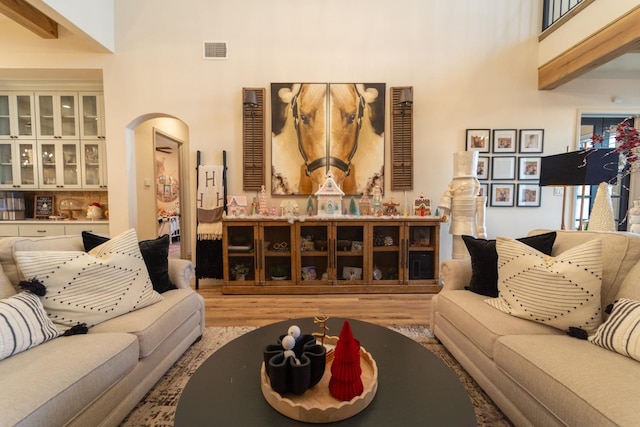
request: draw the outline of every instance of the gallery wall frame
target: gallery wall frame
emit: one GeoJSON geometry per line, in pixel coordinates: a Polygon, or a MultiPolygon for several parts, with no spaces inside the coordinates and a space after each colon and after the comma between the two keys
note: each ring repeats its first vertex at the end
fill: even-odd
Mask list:
{"type": "Polygon", "coordinates": [[[515,187],[515,183],[492,183],[491,185],[490,206],[495,207],[513,207],[515,195],[514,196],[515,187]]]}
{"type": "Polygon", "coordinates": [[[493,129],[493,153],[515,153],[517,149],[517,129],[493,129]]]}
{"type": "Polygon", "coordinates": [[[480,180],[486,180],[489,178],[490,164],[490,157],[486,156],[479,156],[478,158],[477,171],[477,178],[480,180]]]}
{"type": "Polygon", "coordinates": [[[466,151],[477,151],[483,153],[489,153],[491,145],[491,133],[490,129],[466,129],[466,151]]]}
{"type": "Polygon", "coordinates": [[[517,199],[517,207],[540,207],[541,189],[538,184],[523,184],[519,183],[517,188],[518,192],[517,199]]]}
{"type": "Polygon", "coordinates": [[[541,157],[532,157],[520,156],[518,159],[519,164],[518,167],[518,180],[540,180],[541,157]]]}
{"type": "Polygon", "coordinates": [[[519,146],[519,153],[543,153],[544,137],[544,129],[520,129],[519,146]]]}
{"type": "Polygon", "coordinates": [[[516,156],[505,156],[497,157],[493,156],[491,163],[491,180],[514,180],[516,176],[516,156]]]}

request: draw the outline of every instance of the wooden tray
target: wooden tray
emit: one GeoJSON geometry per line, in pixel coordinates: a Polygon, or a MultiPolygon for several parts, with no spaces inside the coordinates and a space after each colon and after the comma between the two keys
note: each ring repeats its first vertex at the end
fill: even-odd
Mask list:
{"type": "MultiPolygon", "coordinates": [[[[309,389],[302,395],[289,394],[282,396],[271,388],[269,379],[263,362],[261,369],[261,387],[263,395],[269,404],[280,413],[288,417],[299,421],[311,423],[329,423],[344,420],[359,413],[369,405],[375,396],[378,384],[378,371],[376,363],[371,355],[361,346],[360,351],[362,373],[361,377],[364,388],[363,393],[359,396],[354,397],[351,401],[340,401],[331,395],[329,389],[329,381],[331,377],[331,368],[333,357],[327,356],[326,368],[323,377],[317,385],[309,389]]],[[[338,337],[328,335],[325,339],[325,345],[329,348],[333,348],[338,341],[338,337]]]]}

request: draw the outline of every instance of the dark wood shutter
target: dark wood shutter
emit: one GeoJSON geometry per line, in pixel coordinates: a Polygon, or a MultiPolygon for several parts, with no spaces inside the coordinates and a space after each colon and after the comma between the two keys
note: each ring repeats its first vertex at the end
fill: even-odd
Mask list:
{"type": "Polygon", "coordinates": [[[260,191],[262,185],[265,185],[265,88],[243,88],[242,99],[243,101],[247,91],[255,91],[258,104],[252,108],[243,104],[243,191],[260,191]]]}
{"type": "MultiPolygon", "coordinates": [[[[391,87],[391,136],[390,140],[391,156],[391,190],[413,190],[413,168],[414,164],[413,151],[413,105],[406,106],[404,109],[398,105],[401,91],[404,87],[391,87]]],[[[409,88],[413,91],[413,87],[409,88]]]]}

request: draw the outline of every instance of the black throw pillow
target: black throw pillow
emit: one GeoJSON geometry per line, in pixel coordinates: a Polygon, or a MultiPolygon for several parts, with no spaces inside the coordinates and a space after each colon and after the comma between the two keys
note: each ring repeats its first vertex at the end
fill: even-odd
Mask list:
{"type": "MultiPolygon", "coordinates": [[[[488,240],[475,238],[471,236],[462,235],[462,238],[468,250],[471,257],[472,275],[471,281],[467,289],[475,293],[496,298],[498,295],[498,268],[497,264],[498,260],[498,256],[496,248],[496,240],[488,240]]],[[[524,237],[515,239],[547,255],[551,255],[552,248],[556,238],[556,231],[537,235],[524,237]]]]}
{"type": "MultiPolygon", "coordinates": [[[[156,239],[141,241],[139,243],[140,250],[146,266],[154,290],[160,293],[177,288],[170,280],[168,272],[168,264],[169,246],[170,240],[169,235],[166,234],[156,239]]],[[[84,247],[87,252],[105,242],[110,238],[83,231],[82,236],[84,247]]]]}

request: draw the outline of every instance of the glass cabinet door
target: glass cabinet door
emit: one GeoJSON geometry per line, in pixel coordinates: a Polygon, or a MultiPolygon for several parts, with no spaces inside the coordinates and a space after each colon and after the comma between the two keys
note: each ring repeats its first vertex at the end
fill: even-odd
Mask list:
{"type": "Polygon", "coordinates": [[[35,141],[27,142],[8,142],[0,143],[0,187],[5,188],[36,188],[37,184],[35,177],[34,163],[35,141]]]}
{"type": "Polygon", "coordinates": [[[38,104],[38,137],[48,137],[52,138],[56,136],[55,132],[54,105],[54,95],[38,95],[37,106],[38,104]]]}
{"type": "Polygon", "coordinates": [[[14,175],[13,154],[14,150],[12,142],[5,142],[0,144],[0,186],[6,186],[13,187],[14,181],[14,175]]]}
{"type": "Polygon", "coordinates": [[[9,94],[0,94],[0,137],[8,137],[12,136],[11,127],[11,119],[9,101],[9,94]]]}
{"type": "Polygon", "coordinates": [[[0,96],[0,139],[33,138],[33,130],[32,126],[33,114],[33,96],[29,94],[14,94],[2,93],[0,96]]]}
{"type": "Polygon", "coordinates": [[[74,139],[79,137],[79,132],[77,100],[77,95],[72,93],[37,93],[36,107],[38,124],[38,137],[48,139],[74,139]]]}
{"type": "Polygon", "coordinates": [[[329,226],[326,221],[322,222],[313,222],[308,220],[303,223],[298,223],[296,229],[300,247],[298,265],[300,266],[299,271],[299,279],[305,284],[329,284],[329,272],[333,265],[330,257],[329,242],[328,238],[330,237],[329,226]]]}
{"type": "Polygon", "coordinates": [[[407,261],[408,282],[413,283],[424,281],[432,281],[437,279],[436,273],[437,269],[437,260],[435,248],[438,243],[438,237],[433,226],[410,223],[408,229],[408,236],[406,236],[407,246],[407,261]]]}
{"type": "Polygon", "coordinates": [[[32,138],[34,135],[33,122],[34,108],[32,95],[16,95],[16,114],[15,116],[17,124],[16,129],[17,137],[25,137],[32,138]]]}
{"type": "Polygon", "coordinates": [[[78,166],[79,152],[78,142],[60,142],[43,143],[39,143],[40,155],[41,162],[40,169],[42,178],[41,181],[41,186],[47,188],[76,188],[80,186],[80,171],[78,166]]]}
{"type": "Polygon", "coordinates": [[[103,105],[103,97],[102,93],[82,93],[81,91],[79,103],[80,111],[80,134],[82,139],[101,139],[105,138],[103,105]]]}
{"type": "Polygon", "coordinates": [[[264,266],[263,268],[264,280],[271,285],[279,285],[290,284],[293,278],[295,278],[294,264],[292,258],[292,249],[293,237],[291,232],[292,228],[290,224],[286,222],[276,222],[272,223],[265,223],[262,230],[263,236],[259,250],[264,254],[264,266]]]}
{"type": "Polygon", "coordinates": [[[78,137],[78,131],[76,99],[76,95],[60,95],[59,98],[60,124],[60,137],[65,138],[72,137],[78,137]]]}
{"type": "Polygon", "coordinates": [[[105,188],[107,185],[104,154],[104,141],[96,140],[97,141],[82,142],[82,182],[83,187],[90,188],[105,188]]]}
{"type": "Polygon", "coordinates": [[[335,228],[336,234],[333,243],[333,248],[335,255],[335,270],[334,268],[335,279],[338,283],[347,281],[351,284],[364,284],[366,276],[369,283],[368,276],[369,272],[365,265],[364,250],[363,245],[365,238],[365,223],[353,222],[344,223],[338,222],[335,228]]]}
{"type": "Polygon", "coordinates": [[[16,158],[19,162],[19,168],[17,173],[20,187],[27,188],[36,188],[38,184],[36,167],[34,162],[36,158],[36,144],[35,140],[30,142],[21,142],[18,145],[18,151],[16,158]]]}
{"type": "Polygon", "coordinates": [[[388,221],[384,223],[374,223],[371,225],[372,229],[372,270],[371,279],[375,281],[379,284],[386,282],[397,283],[401,278],[403,254],[401,224],[397,223],[389,223],[388,221]]]}
{"type": "Polygon", "coordinates": [[[259,263],[260,263],[259,256],[256,245],[258,241],[257,229],[253,224],[239,223],[232,224],[228,223],[224,224],[224,234],[223,247],[228,257],[228,261],[224,266],[223,274],[225,282],[234,285],[253,285],[258,281],[260,272],[259,263]]]}

